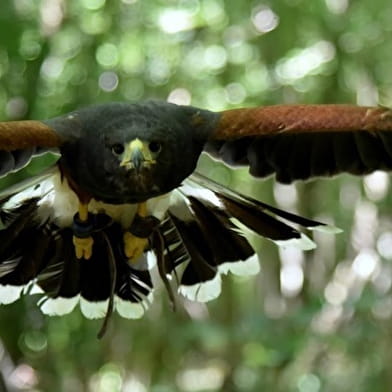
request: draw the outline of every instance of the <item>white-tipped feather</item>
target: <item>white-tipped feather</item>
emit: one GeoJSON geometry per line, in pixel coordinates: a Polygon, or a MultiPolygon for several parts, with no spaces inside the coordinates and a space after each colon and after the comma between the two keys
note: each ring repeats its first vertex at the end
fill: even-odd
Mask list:
{"type": "Polygon", "coordinates": [[[305,251],[314,249],[318,246],[309,238],[305,234],[301,233],[301,237],[299,238],[293,238],[288,240],[272,241],[278,245],[278,246],[283,247],[293,246],[305,251]]]}
{"type": "MultiPolygon", "coordinates": [[[[269,240],[273,242],[280,247],[284,247],[293,246],[305,251],[315,249],[317,246],[309,237],[302,233],[301,234],[300,238],[293,238],[286,240],[274,240],[264,237],[260,237],[269,240]]],[[[249,239],[249,236],[256,235],[258,236],[258,234],[250,229],[239,221],[239,220],[235,218],[231,218],[232,223],[238,228],[234,229],[234,230],[243,235],[249,239]]]]}
{"type": "Polygon", "coordinates": [[[147,202],[147,208],[150,213],[154,216],[160,220],[162,220],[164,217],[168,209],[171,202],[171,195],[172,194],[168,193],[161,196],[150,199],[147,202]]]}
{"type": "Polygon", "coordinates": [[[143,271],[148,270],[150,269],[149,265],[148,254],[144,253],[136,259],[131,260],[130,263],[133,269],[143,271]]]}
{"type": "Polygon", "coordinates": [[[142,271],[150,270],[154,268],[156,266],[157,260],[155,253],[152,251],[148,251],[139,256],[139,258],[130,262],[131,267],[134,269],[142,271]]]}
{"type": "Polygon", "coordinates": [[[198,199],[204,200],[206,202],[210,205],[223,209],[224,207],[221,201],[216,195],[214,192],[206,188],[201,187],[192,182],[192,186],[186,183],[180,187],[180,190],[186,194],[188,196],[192,196],[198,199]]]}
{"type": "Polygon", "coordinates": [[[1,208],[6,211],[11,210],[19,206],[25,201],[32,198],[44,198],[52,191],[53,187],[51,179],[56,171],[52,170],[47,176],[45,180],[36,185],[23,190],[11,197],[1,208]]]}
{"type": "Polygon", "coordinates": [[[97,302],[88,301],[82,297],[80,299],[80,308],[82,313],[86,318],[91,319],[96,319],[105,317],[106,314],[108,309],[108,300],[102,301],[95,301],[97,302]]]}
{"type": "Polygon", "coordinates": [[[195,218],[190,208],[189,203],[189,202],[179,190],[174,190],[171,194],[170,209],[171,213],[172,213],[177,217],[182,220],[187,221],[191,221],[195,218]]]}
{"type": "Polygon", "coordinates": [[[70,226],[72,223],[73,217],[78,210],[78,199],[75,193],[70,188],[66,180],[61,178],[62,177],[58,169],[57,171],[50,179],[54,191],[50,193],[40,201],[39,205],[38,214],[42,220],[47,219],[49,213],[49,217],[60,227],[70,226]]]}
{"type": "Polygon", "coordinates": [[[229,262],[224,263],[219,266],[218,269],[221,274],[227,274],[230,272],[233,274],[241,276],[249,276],[258,274],[260,271],[260,265],[258,255],[254,254],[245,261],[229,262]]]}
{"type": "Polygon", "coordinates": [[[215,277],[211,280],[205,282],[192,285],[179,285],[178,292],[189,300],[201,302],[207,302],[212,300],[216,298],[220,295],[221,291],[221,277],[218,272],[215,277]]]}
{"type": "Polygon", "coordinates": [[[35,295],[36,294],[42,294],[46,293],[44,291],[38,284],[34,283],[29,287],[28,292],[26,289],[23,294],[35,295]]]}
{"type": "Polygon", "coordinates": [[[24,288],[24,286],[4,285],[0,285],[0,304],[4,304],[4,305],[12,303],[19,299],[24,288]]]}
{"type": "Polygon", "coordinates": [[[2,199],[7,197],[10,195],[16,195],[20,193],[24,193],[25,191],[32,192],[35,186],[43,182],[52,176],[56,173],[58,169],[54,165],[54,167],[48,169],[44,172],[40,174],[27,179],[21,181],[15,184],[8,187],[0,192],[0,198],[2,199]]]}
{"type": "MultiPolygon", "coordinates": [[[[78,295],[71,298],[54,298],[44,297],[37,303],[43,313],[49,316],[61,316],[72,312],[78,303],[80,303],[80,308],[83,315],[89,319],[95,319],[104,318],[108,309],[108,300],[94,302],[85,300],[78,295]]],[[[139,303],[135,303],[121,299],[117,296],[114,297],[115,308],[122,317],[130,319],[137,319],[142,317],[149,306],[153,299],[152,292],[145,300],[139,303]]]]}
{"type": "Polygon", "coordinates": [[[61,316],[72,312],[76,306],[79,301],[79,295],[69,298],[62,298],[64,297],[55,298],[43,297],[38,303],[40,308],[43,313],[49,316],[61,316]]]}
{"type": "Polygon", "coordinates": [[[312,227],[308,227],[309,230],[323,232],[329,234],[338,234],[343,232],[343,230],[335,226],[326,224],[327,225],[320,225],[312,227]]]}
{"type": "Polygon", "coordinates": [[[116,295],[114,299],[115,303],[115,307],[120,316],[130,319],[138,319],[142,317],[149,306],[153,299],[152,293],[143,301],[138,303],[134,303],[129,301],[124,300],[117,296],[116,295]]]}
{"type": "Polygon", "coordinates": [[[147,266],[148,270],[152,270],[157,264],[157,258],[154,252],[152,251],[148,251],[147,254],[147,266]]]}
{"type": "MultiPolygon", "coordinates": [[[[70,226],[79,204],[78,198],[70,188],[67,181],[61,177],[59,170],[56,168],[51,170],[43,182],[38,186],[38,181],[32,184],[27,190],[16,195],[9,200],[3,208],[13,208],[28,198],[35,197],[41,198],[38,210],[38,217],[43,221],[51,220],[60,227],[70,226]]],[[[169,206],[172,214],[184,221],[194,220],[194,216],[190,203],[186,196],[192,196],[215,208],[223,209],[224,205],[214,192],[199,186],[186,184],[171,193],[148,200],[147,206],[150,213],[159,219],[163,219],[169,206]]],[[[245,261],[227,262],[219,266],[216,276],[207,282],[199,283],[189,286],[181,285],[178,290],[183,296],[193,301],[208,302],[218,297],[221,292],[221,274],[226,274],[230,272],[237,275],[254,275],[260,271],[258,256],[254,255],[245,261]]],[[[86,318],[93,319],[106,317],[108,309],[108,300],[94,302],[88,301],[78,295],[72,298],[50,298],[45,296],[38,302],[43,313],[51,316],[62,315],[72,312],[79,301],[81,311],[86,318]]],[[[137,204],[110,205],[93,200],[89,204],[89,210],[94,213],[104,212],[109,215],[124,228],[129,228],[137,210],[137,204]]],[[[124,300],[115,295],[114,300],[114,308],[123,318],[136,319],[142,317],[152,300],[152,293],[142,301],[137,304],[124,300]]],[[[24,291],[25,286],[0,285],[0,304],[8,304],[17,300],[24,291]]],[[[282,247],[295,246],[303,250],[310,250],[316,247],[315,243],[302,233],[300,238],[274,242],[282,247]]],[[[149,252],[132,265],[136,269],[144,270],[153,268],[156,264],[156,258],[154,252],[149,252]]],[[[232,217],[231,221],[237,226],[233,230],[245,236],[255,233],[236,219],[232,217]]],[[[326,225],[314,227],[309,229],[335,233],[341,232],[338,228],[326,225]]],[[[42,293],[42,289],[34,284],[30,284],[26,290],[29,294],[42,293]]],[[[143,282],[137,279],[137,283],[147,290],[151,288],[143,282]]],[[[172,244],[169,249],[174,251],[180,242],[172,244]]]]}

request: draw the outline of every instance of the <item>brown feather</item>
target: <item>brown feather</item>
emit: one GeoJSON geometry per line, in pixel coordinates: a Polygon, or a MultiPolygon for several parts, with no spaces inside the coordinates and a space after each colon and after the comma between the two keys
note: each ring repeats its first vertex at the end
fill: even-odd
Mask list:
{"type": "Polygon", "coordinates": [[[368,107],[363,107],[352,105],[339,105],[331,104],[329,105],[279,105],[253,108],[233,109],[222,112],[219,123],[209,139],[216,140],[231,140],[251,136],[258,136],[275,135],[283,133],[327,132],[384,131],[392,130],[392,111],[386,108],[368,107]]]}
{"type": "Polygon", "coordinates": [[[11,151],[27,149],[35,146],[46,147],[59,147],[62,143],[62,138],[50,127],[39,121],[31,120],[22,121],[0,122],[0,150],[5,151],[11,151]]]}
{"type": "Polygon", "coordinates": [[[384,108],[361,107],[352,105],[279,105],[247,109],[236,109],[223,112],[216,128],[203,149],[214,158],[222,161],[231,166],[242,165],[248,166],[251,176],[262,177],[275,173],[277,180],[284,183],[321,176],[331,176],[344,172],[360,175],[364,175],[376,170],[392,170],[392,110],[384,108]]]}

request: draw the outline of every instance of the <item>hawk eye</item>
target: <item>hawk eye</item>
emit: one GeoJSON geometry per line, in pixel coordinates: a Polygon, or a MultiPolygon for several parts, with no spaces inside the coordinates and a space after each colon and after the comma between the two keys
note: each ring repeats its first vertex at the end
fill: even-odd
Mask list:
{"type": "Polygon", "coordinates": [[[156,141],[151,141],[148,146],[149,150],[153,153],[159,153],[162,147],[161,143],[156,141]]]}
{"type": "Polygon", "coordinates": [[[124,145],[119,143],[115,143],[117,144],[112,145],[111,150],[112,148],[112,152],[116,155],[120,155],[124,152],[125,148],[124,150],[124,145]]]}

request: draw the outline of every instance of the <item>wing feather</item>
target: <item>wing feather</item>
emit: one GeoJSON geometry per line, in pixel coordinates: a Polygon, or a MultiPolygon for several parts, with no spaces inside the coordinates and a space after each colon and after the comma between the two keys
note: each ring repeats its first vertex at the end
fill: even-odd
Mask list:
{"type": "Polygon", "coordinates": [[[299,179],[306,179],[318,176],[330,176],[345,172],[362,175],[377,170],[392,170],[392,109],[377,107],[363,107],[352,105],[277,105],[273,106],[229,110],[222,112],[219,121],[209,137],[204,150],[215,159],[220,160],[231,166],[243,165],[248,166],[251,174],[256,177],[264,177],[274,173],[279,181],[286,183],[299,179]]]}
{"type": "Polygon", "coordinates": [[[29,120],[23,121],[0,122],[0,177],[4,176],[12,172],[18,171],[28,164],[34,156],[40,155],[49,151],[54,152],[63,142],[63,137],[50,126],[40,121],[29,120]]]}

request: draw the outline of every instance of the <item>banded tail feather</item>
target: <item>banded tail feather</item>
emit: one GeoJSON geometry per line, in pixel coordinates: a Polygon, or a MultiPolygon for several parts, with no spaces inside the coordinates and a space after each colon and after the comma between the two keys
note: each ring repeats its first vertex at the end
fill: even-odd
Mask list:
{"type": "MultiPolygon", "coordinates": [[[[282,211],[228,190],[199,175],[195,175],[182,186],[171,193],[169,207],[158,228],[150,238],[150,249],[135,263],[128,260],[123,251],[122,235],[124,228],[121,223],[102,212],[95,215],[95,226],[100,228],[93,234],[94,242],[92,257],[88,260],[76,258],[72,242],[73,231],[65,218],[59,219],[56,181],[45,177],[42,183],[36,183],[21,192],[17,186],[14,194],[7,194],[0,211],[3,228],[0,232],[0,303],[11,303],[25,293],[40,294],[39,307],[44,313],[50,315],[62,315],[70,312],[79,304],[82,314],[88,318],[104,318],[113,309],[125,318],[140,318],[151,303],[154,289],[150,273],[152,254],[155,254],[158,270],[173,303],[175,299],[171,286],[176,285],[179,293],[191,300],[208,301],[217,297],[221,289],[221,274],[232,273],[250,275],[259,272],[259,263],[254,251],[244,233],[243,228],[274,241],[280,245],[294,240],[306,250],[314,246],[298,229],[291,226],[288,222],[314,228],[323,224],[282,211]]],[[[125,204],[123,208],[135,208],[125,204]]]]}

